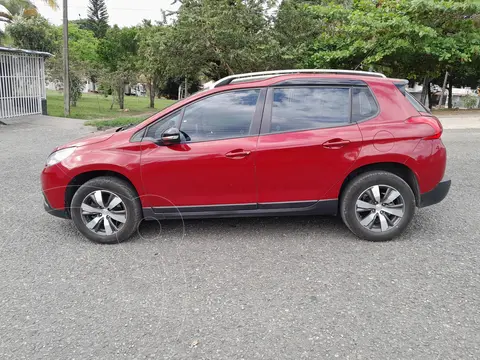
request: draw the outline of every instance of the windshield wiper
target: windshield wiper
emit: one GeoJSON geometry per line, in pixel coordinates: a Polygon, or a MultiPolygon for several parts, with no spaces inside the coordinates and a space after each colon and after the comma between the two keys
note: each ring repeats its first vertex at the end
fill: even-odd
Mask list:
{"type": "Polygon", "coordinates": [[[120,127],[115,131],[118,132],[119,132],[130,128],[136,125],[132,123],[129,124],[121,127],[120,127]]]}

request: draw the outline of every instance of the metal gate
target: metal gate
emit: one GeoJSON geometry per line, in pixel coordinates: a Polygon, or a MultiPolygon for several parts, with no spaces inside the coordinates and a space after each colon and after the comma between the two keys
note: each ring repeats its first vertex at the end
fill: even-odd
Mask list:
{"type": "Polygon", "coordinates": [[[44,63],[46,53],[6,48],[0,48],[0,118],[5,118],[42,113],[42,99],[46,98],[44,63]]]}

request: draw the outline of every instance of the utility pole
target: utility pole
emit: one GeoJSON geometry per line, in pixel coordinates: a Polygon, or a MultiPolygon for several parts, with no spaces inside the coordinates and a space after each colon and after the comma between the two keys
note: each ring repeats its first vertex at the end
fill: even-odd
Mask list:
{"type": "Polygon", "coordinates": [[[68,40],[68,0],[63,0],[63,55],[64,77],[64,112],[65,116],[70,116],[70,91],[69,68],[69,63],[68,40]]]}

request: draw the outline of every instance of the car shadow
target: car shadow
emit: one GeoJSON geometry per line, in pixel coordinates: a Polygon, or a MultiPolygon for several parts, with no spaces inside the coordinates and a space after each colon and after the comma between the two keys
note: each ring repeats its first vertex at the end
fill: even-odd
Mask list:
{"type": "Polygon", "coordinates": [[[176,238],[181,237],[190,238],[195,237],[204,238],[221,237],[219,238],[232,237],[252,238],[261,237],[276,237],[323,236],[327,235],[344,238],[345,237],[354,237],[343,223],[340,217],[328,216],[299,216],[297,217],[259,217],[241,218],[209,219],[170,220],[154,221],[143,221],[140,225],[138,231],[140,237],[151,237],[160,234],[165,238],[172,237],[176,238]]]}

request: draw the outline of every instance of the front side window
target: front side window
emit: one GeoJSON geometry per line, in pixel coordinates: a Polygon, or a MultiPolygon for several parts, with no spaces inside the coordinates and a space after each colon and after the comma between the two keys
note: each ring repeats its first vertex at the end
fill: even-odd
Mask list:
{"type": "Polygon", "coordinates": [[[151,126],[148,129],[146,133],[145,138],[157,140],[161,138],[162,133],[166,130],[172,127],[178,127],[179,125],[181,114],[181,110],[179,110],[169,115],[156,122],[151,126]]]}
{"type": "Polygon", "coordinates": [[[190,137],[192,142],[215,140],[248,136],[253,119],[260,90],[256,89],[232,91],[214,95],[196,102],[186,107],[180,127],[181,132],[190,137]]]}
{"type": "Polygon", "coordinates": [[[350,123],[350,88],[308,87],[302,88],[296,87],[294,88],[277,88],[273,90],[273,101],[271,125],[270,132],[272,133],[332,127],[338,126],[350,123]]]}

